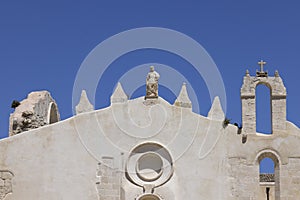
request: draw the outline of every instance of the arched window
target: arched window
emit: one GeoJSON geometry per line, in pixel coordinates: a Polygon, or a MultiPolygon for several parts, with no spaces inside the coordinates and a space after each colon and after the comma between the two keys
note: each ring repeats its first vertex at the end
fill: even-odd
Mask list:
{"type": "Polygon", "coordinates": [[[280,184],[279,179],[280,181],[279,165],[279,161],[277,155],[276,155],[272,152],[270,152],[266,151],[259,155],[258,159],[259,169],[259,180],[260,186],[259,197],[260,199],[273,200],[279,200],[280,198],[280,184]]]}
{"type": "Polygon", "coordinates": [[[275,165],[272,159],[268,157],[264,158],[260,161],[260,174],[274,174],[275,170],[275,165]]]}
{"type": "Polygon", "coordinates": [[[267,134],[272,134],[272,109],[271,96],[271,92],[270,88],[266,85],[263,84],[259,84],[256,88],[256,132],[267,134]]]}

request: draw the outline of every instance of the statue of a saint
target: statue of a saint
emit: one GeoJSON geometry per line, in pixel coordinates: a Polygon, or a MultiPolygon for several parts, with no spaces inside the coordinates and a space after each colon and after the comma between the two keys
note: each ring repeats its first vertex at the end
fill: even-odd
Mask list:
{"type": "Polygon", "coordinates": [[[150,69],[150,71],[147,76],[146,81],[146,94],[145,99],[150,98],[158,98],[158,80],[160,76],[154,69],[154,66],[151,66],[150,69]]]}

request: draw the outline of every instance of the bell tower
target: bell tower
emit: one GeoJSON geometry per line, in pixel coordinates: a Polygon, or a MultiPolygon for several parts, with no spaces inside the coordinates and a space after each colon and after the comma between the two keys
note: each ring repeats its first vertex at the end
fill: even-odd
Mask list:
{"type": "Polygon", "coordinates": [[[243,129],[246,134],[256,134],[256,87],[261,84],[266,85],[271,91],[270,96],[272,128],[272,134],[277,132],[286,130],[286,95],[287,97],[286,89],[282,80],[277,70],[275,72],[274,76],[269,76],[267,71],[264,71],[264,65],[266,65],[265,61],[262,60],[257,63],[260,65],[260,70],[256,72],[256,76],[251,76],[247,70],[243,80],[243,84],[241,90],[242,112],[242,119],[243,129]]]}

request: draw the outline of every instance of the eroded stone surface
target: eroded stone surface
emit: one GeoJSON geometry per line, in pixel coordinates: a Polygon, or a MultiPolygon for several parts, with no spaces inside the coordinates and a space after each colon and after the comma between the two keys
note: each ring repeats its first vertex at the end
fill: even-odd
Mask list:
{"type": "Polygon", "coordinates": [[[33,92],[28,95],[27,99],[23,100],[19,106],[15,108],[15,112],[10,115],[10,122],[9,135],[12,136],[20,133],[26,131],[40,127],[45,125],[54,123],[60,120],[60,116],[57,107],[56,103],[48,91],[36,91],[38,92],[33,92]]]}

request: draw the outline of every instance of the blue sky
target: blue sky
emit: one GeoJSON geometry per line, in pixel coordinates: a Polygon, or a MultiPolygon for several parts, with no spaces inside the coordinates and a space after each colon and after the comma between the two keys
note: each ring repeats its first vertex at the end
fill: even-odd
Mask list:
{"type": "MultiPolygon", "coordinates": [[[[226,116],[234,122],[241,122],[240,86],[247,68],[253,76],[258,68],[257,62],[261,59],[267,60],[266,68],[272,75],[277,68],[287,88],[288,96],[287,106],[288,120],[299,126],[300,101],[299,88],[299,76],[300,72],[298,59],[300,52],[300,3],[296,1],[290,1],[285,3],[272,1],[215,1],[206,2],[202,1],[138,1],[134,0],[122,1],[29,1],[1,1],[0,6],[0,64],[1,68],[0,81],[0,138],[7,136],[9,114],[14,111],[10,107],[12,100],[23,100],[29,92],[37,90],[48,90],[57,102],[62,120],[72,116],[72,93],[74,81],[78,70],[86,57],[99,43],[116,34],[130,29],[144,27],[161,27],[179,31],[194,39],[204,47],[216,64],[224,81],[227,98],[227,111],[226,116]]],[[[99,109],[109,105],[109,98],[116,83],[130,68],[146,63],[160,63],[170,66],[177,66],[176,70],[185,75],[192,84],[196,85],[201,114],[206,116],[211,104],[208,90],[201,76],[196,76],[190,66],[185,61],[170,53],[157,50],[146,49],[129,53],[120,57],[110,66],[101,79],[97,88],[95,108],[99,109]]],[[[176,97],[167,88],[162,89],[159,94],[172,103],[176,97]]],[[[144,94],[142,86],[133,96],[140,96],[144,94]]],[[[268,126],[262,123],[260,130],[267,132],[268,126]]],[[[262,112],[261,120],[266,117],[266,112],[262,112]]],[[[267,104],[258,104],[263,108],[267,104]]],[[[261,99],[268,97],[262,94],[261,99]]]]}

